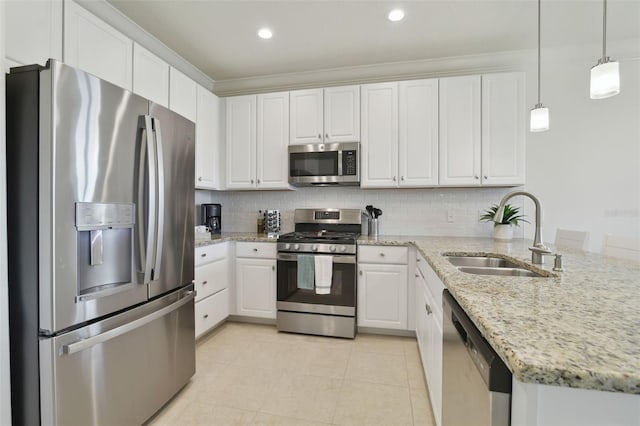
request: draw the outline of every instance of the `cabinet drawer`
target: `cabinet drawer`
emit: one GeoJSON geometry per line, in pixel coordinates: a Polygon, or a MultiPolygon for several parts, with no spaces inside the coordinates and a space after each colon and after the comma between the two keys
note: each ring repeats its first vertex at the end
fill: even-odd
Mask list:
{"type": "Polygon", "coordinates": [[[275,243],[251,242],[236,242],[236,257],[253,258],[258,258],[275,259],[277,252],[277,247],[275,243]]]}
{"type": "Polygon", "coordinates": [[[228,242],[213,244],[195,248],[195,266],[197,266],[212,262],[218,260],[226,258],[228,254],[228,242]]]}
{"type": "Polygon", "coordinates": [[[229,313],[229,294],[228,289],[225,289],[200,301],[195,304],[195,337],[197,338],[212,328],[220,322],[228,317],[229,313]]]}
{"type": "Polygon", "coordinates": [[[358,246],[358,262],[361,263],[388,264],[408,264],[408,247],[386,246],[358,246]]]}
{"type": "Polygon", "coordinates": [[[199,266],[195,268],[194,272],[195,288],[197,293],[196,302],[205,298],[208,296],[228,287],[229,279],[228,272],[229,270],[227,258],[223,258],[216,261],[199,266]]]}

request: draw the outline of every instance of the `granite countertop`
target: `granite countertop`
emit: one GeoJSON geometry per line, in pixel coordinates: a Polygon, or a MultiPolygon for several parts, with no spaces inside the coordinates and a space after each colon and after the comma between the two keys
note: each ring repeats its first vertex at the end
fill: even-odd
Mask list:
{"type": "Polygon", "coordinates": [[[266,234],[260,233],[253,233],[250,232],[246,233],[223,233],[220,235],[214,235],[211,239],[205,240],[195,240],[195,248],[199,247],[206,246],[223,242],[228,241],[239,241],[262,242],[277,242],[277,238],[268,238],[266,234]]]}
{"type": "Polygon", "coordinates": [[[538,267],[554,277],[538,278],[489,276],[474,275],[460,272],[443,257],[441,253],[491,255],[514,258],[531,266],[531,256],[528,247],[532,241],[515,240],[511,243],[499,243],[489,238],[383,236],[378,238],[361,237],[358,242],[363,245],[415,245],[519,381],[524,382],[636,394],[640,394],[640,264],[594,254],[562,249],[565,273],[552,272],[553,257],[547,257],[546,264],[538,267]]]}

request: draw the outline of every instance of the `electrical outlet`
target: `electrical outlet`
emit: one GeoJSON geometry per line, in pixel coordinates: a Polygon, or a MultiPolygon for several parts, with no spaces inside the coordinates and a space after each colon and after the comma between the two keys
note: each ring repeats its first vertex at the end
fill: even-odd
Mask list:
{"type": "Polygon", "coordinates": [[[447,213],[447,222],[449,223],[453,223],[454,221],[454,215],[452,210],[448,210],[447,213]]]}

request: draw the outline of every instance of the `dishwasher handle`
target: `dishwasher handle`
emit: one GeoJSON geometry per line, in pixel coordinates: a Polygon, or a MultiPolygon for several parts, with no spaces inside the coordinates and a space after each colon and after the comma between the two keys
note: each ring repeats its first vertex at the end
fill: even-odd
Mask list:
{"type": "Polygon", "coordinates": [[[464,344],[469,355],[489,390],[496,392],[510,393],[512,388],[512,375],[505,363],[500,358],[473,323],[466,313],[449,292],[446,288],[443,292],[443,305],[445,314],[451,311],[451,317],[444,320],[450,320],[453,324],[464,344]]]}

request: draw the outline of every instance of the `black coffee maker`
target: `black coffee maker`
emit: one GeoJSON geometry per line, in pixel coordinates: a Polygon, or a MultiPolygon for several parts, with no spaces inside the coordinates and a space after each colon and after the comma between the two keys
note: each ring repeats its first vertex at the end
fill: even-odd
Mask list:
{"type": "Polygon", "coordinates": [[[201,204],[201,218],[202,224],[208,227],[211,234],[221,234],[221,204],[201,204]]]}

